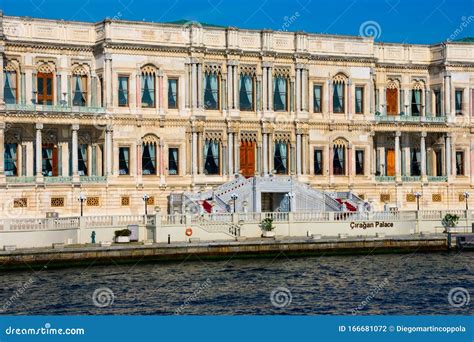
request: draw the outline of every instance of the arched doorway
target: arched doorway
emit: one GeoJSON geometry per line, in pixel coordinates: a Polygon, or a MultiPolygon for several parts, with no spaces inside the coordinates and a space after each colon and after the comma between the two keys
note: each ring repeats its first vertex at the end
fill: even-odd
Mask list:
{"type": "Polygon", "coordinates": [[[390,81],[387,86],[386,93],[386,107],[387,115],[398,115],[399,110],[398,109],[398,86],[397,82],[393,81],[390,81]]]}

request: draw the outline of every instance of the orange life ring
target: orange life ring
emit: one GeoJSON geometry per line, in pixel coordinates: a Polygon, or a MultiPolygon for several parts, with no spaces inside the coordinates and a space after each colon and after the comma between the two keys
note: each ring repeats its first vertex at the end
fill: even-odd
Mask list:
{"type": "Polygon", "coordinates": [[[185,232],[186,235],[188,236],[192,236],[192,229],[191,228],[187,228],[185,232]]]}

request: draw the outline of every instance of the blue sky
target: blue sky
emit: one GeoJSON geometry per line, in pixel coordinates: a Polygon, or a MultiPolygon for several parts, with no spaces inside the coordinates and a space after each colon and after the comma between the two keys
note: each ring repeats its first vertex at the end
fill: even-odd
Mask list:
{"type": "Polygon", "coordinates": [[[369,35],[375,35],[378,41],[390,42],[423,43],[429,44],[447,40],[457,30],[456,39],[474,35],[474,0],[322,0],[294,0],[290,1],[278,0],[154,0],[0,0],[0,6],[6,15],[15,15],[85,21],[99,21],[106,17],[119,19],[164,22],[182,19],[192,20],[226,26],[259,29],[265,28],[277,30],[301,31],[322,33],[359,35],[364,32],[369,35]]]}

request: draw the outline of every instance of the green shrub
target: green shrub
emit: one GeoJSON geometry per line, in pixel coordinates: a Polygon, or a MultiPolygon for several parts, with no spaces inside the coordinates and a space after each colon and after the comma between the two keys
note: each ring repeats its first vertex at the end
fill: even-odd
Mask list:
{"type": "Polygon", "coordinates": [[[273,225],[273,219],[271,218],[266,218],[261,221],[260,225],[262,229],[262,230],[267,231],[271,231],[276,227],[274,226],[273,225]]]}
{"type": "Polygon", "coordinates": [[[458,215],[454,214],[447,213],[442,220],[442,223],[444,227],[448,227],[452,228],[456,226],[458,222],[460,217],[458,215]]]}
{"type": "Polygon", "coordinates": [[[124,236],[130,236],[132,232],[128,229],[126,228],[124,229],[115,231],[115,237],[124,236]]]}

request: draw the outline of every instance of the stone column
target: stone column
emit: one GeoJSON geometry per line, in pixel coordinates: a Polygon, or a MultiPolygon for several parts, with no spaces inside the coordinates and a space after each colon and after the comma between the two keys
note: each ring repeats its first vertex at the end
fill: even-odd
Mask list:
{"type": "Polygon", "coordinates": [[[329,176],[333,177],[331,176],[335,175],[333,173],[333,161],[334,153],[333,146],[331,143],[329,146],[329,153],[328,157],[329,165],[329,176]]]}
{"type": "Polygon", "coordinates": [[[72,172],[73,178],[78,178],[78,133],[79,125],[75,124],[74,123],[71,127],[72,131],[72,172]]]}
{"type": "Polygon", "coordinates": [[[70,176],[69,163],[69,158],[71,157],[69,151],[69,142],[66,141],[61,143],[61,155],[62,163],[61,167],[62,171],[61,176],[66,177],[70,176]]]}
{"type": "Polygon", "coordinates": [[[192,63],[191,66],[191,92],[192,90],[191,97],[191,107],[192,109],[196,109],[197,107],[197,81],[197,65],[196,63],[192,63]]]}
{"type": "Polygon", "coordinates": [[[268,88],[267,84],[268,80],[267,76],[267,69],[266,67],[262,67],[263,72],[262,79],[262,96],[261,101],[262,99],[262,105],[263,111],[266,111],[268,108],[268,98],[267,94],[268,88]]]}
{"type": "Polygon", "coordinates": [[[233,96],[233,69],[232,65],[229,64],[227,67],[227,90],[228,108],[229,110],[234,109],[233,96]]]}
{"type": "Polygon", "coordinates": [[[268,175],[268,135],[267,133],[263,133],[263,171],[264,175],[268,175]]]}
{"type": "Polygon", "coordinates": [[[296,171],[298,176],[300,176],[302,172],[302,162],[301,158],[302,154],[301,137],[301,134],[297,132],[296,137],[296,171]]]}
{"type": "MultiPolygon", "coordinates": [[[[0,46],[0,105],[2,105],[5,103],[4,100],[4,71],[3,73],[4,67],[4,62],[3,58],[4,46],[0,46]]],[[[17,84],[17,88],[19,89],[20,88],[20,84],[17,84]]],[[[17,77],[18,80],[20,78],[18,74],[17,77]]],[[[18,99],[19,96],[17,95],[17,101],[19,102],[18,99]]],[[[17,91],[17,93],[18,94],[21,93],[17,91]]],[[[2,162],[2,166],[3,168],[3,164],[2,162]]],[[[21,82],[16,82],[19,83],[21,82]]]]}
{"type": "MultiPolygon", "coordinates": [[[[0,124],[0,182],[3,182],[5,177],[4,170],[4,146],[5,140],[4,138],[6,125],[3,121],[0,124]]],[[[18,173],[19,175],[21,170],[20,169],[18,173]]],[[[0,72],[0,73],[4,74],[1,72],[0,72]]],[[[0,87],[0,88],[4,88],[2,87],[0,87]]],[[[4,69],[0,70],[1,71],[4,69]]]]}
{"type": "Polygon", "coordinates": [[[137,173],[138,178],[141,182],[142,178],[142,143],[139,139],[139,141],[137,141],[136,155],[137,173]]]}
{"type": "Polygon", "coordinates": [[[203,133],[198,131],[197,136],[198,137],[197,144],[198,148],[197,149],[197,157],[198,173],[200,174],[204,174],[205,154],[208,151],[204,151],[204,140],[203,133]]]}
{"type": "Polygon", "coordinates": [[[352,182],[352,178],[354,174],[353,169],[355,165],[354,166],[353,157],[354,149],[352,143],[349,143],[347,147],[347,160],[346,173],[349,178],[349,181],[352,182]]]}
{"type": "Polygon", "coordinates": [[[401,162],[400,143],[400,139],[401,133],[402,132],[399,131],[395,132],[395,168],[396,182],[401,181],[401,162]]]}
{"type": "Polygon", "coordinates": [[[349,79],[347,87],[347,116],[349,120],[352,119],[353,111],[353,100],[352,96],[353,92],[352,90],[353,86],[353,83],[351,79],[349,79]]]}
{"type": "Polygon", "coordinates": [[[426,147],[425,140],[427,133],[425,132],[421,132],[420,144],[421,156],[421,173],[422,179],[426,178],[426,147]]]}
{"type": "Polygon", "coordinates": [[[192,174],[193,176],[197,175],[198,170],[197,159],[197,151],[198,153],[197,144],[197,132],[193,131],[192,134],[192,170],[191,168],[192,174]]]}
{"type": "Polygon", "coordinates": [[[298,114],[301,110],[301,102],[302,98],[301,93],[301,69],[298,67],[297,66],[296,73],[296,97],[295,101],[296,107],[296,111],[298,114]]]}
{"type": "Polygon", "coordinates": [[[113,149],[112,142],[112,127],[111,125],[107,125],[105,135],[105,158],[106,176],[111,176],[113,173],[112,163],[113,157],[112,159],[113,152],[112,154],[113,149]]]}
{"type": "Polygon", "coordinates": [[[451,76],[449,75],[445,75],[444,78],[444,100],[445,116],[447,117],[451,117],[452,120],[451,105],[451,76]]]}
{"type": "Polygon", "coordinates": [[[447,133],[445,137],[445,164],[446,176],[451,176],[451,134],[449,133],[447,133]]]}
{"type": "Polygon", "coordinates": [[[237,66],[233,66],[233,70],[234,78],[233,76],[234,84],[234,88],[233,86],[234,92],[233,90],[234,107],[235,109],[239,109],[239,103],[238,99],[239,85],[238,68],[237,66]]]}
{"type": "Polygon", "coordinates": [[[326,108],[328,108],[328,116],[332,116],[330,115],[333,114],[333,102],[332,98],[333,88],[332,90],[333,85],[332,80],[328,80],[327,87],[327,104],[326,108]]]}
{"type": "Polygon", "coordinates": [[[199,63],[197,63],[197,86],[196,84],[197,90],[197,108],[203,108],[204,104],[202,93],[203,89],[202,88],[202,79],[203,81],[202,65],[199,63]]]}
{"type": "Polygon", "coordinates": [[[427,86],[425,90],[425,106],[424,115],[427,116],[434,116],[436,115],[432,115],[431,110],[431,98],[430,94],[431,94],[429,87],[427,86]]]}
{"type": "Polygon", "coordinates": [[[268,72],[268,105],[269,111],[273,111],[273,82],[272,67],[269,67],[267,68],[268,72]]]}
{"type": "Polygon", "coordinates": [[[38,178],[42,178],[42,134],[43,124],[41,123],[37,123],[36,126],[36,148],[35,152],[36,156],[36,176],[38,182],[38,178]]]}
{"type": "Polygon", "coordinates": [[[113,88],[112,81],[113,83],[112,76],[111,64],[112,60],[111,54],[106,53],[105,55],[104,53],[105,73],[105,77],[104,82],[106,91],[105,94],[106,99],[105,104],[106,104],[106,108],[112,107],[112,90],[113,88]]]}
{"type": "Polygon", "coordinates": [[[380,90],[379,100],[380,106],[380,112],[383,116],[387,115],[386,96],[386,89],[385,87],[381,87],[380,90]]]}
{"type": "Polygon", "coordinates": [[[228,135],[228,165],[229,175],[231,176],[235,173],[234,171],[233,158],[234,146],[233,142],[234,138],[233,137],[233,133],[229,132],[228,135]]]}

